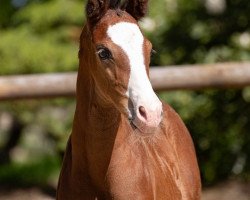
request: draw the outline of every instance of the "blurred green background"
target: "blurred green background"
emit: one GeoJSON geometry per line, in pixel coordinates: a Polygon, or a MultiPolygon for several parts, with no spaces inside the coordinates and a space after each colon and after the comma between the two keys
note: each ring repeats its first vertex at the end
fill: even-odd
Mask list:
{"type": "MultiPolygon", "coordinates": [[[[248,0],[150,0],[149,15],[140,22],[145,33],[153,43],[154,48],[158,53],[153,57],[151,65],[162,65],[206,63],[212,63],[230,61],[250,61],[250,4],[248,0]]],[[[84,0],[0,0],[0,75],[42,73],[69,71],[76,71],[78,67],[78,61],[77,56],[79,35],[85,20],[84,13],[84,0]]],[[[38,186],[46,189],[55,188],[60,168],[63,151],[71,129],[75,105],[75,99],[69,99],[60,98],[51,100],[36,100],[0,102],[0,186],[8,188],[38,186]]],[[[239,89],[220,90],[214,89],[195,91],[181,91],[163,92],[159,94],[162,99],[172,105],[182,117],[189,129],[195,142],[202,178],[203,186],[209,186],[233,178],[246,181],[250,181],[250,87],[239,89]]]]}

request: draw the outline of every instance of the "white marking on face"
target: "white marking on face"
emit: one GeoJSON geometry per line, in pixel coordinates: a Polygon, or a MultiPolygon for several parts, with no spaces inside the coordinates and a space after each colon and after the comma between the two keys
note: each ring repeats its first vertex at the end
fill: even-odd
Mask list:
{"type": "Polygon", "coordinates": [[[136,24],[125,22],[120,22],[116,24],[109,27],[107,31],[108,36],[111,38],[112,42],[119,46],[124,52],[127,56],[129,60],[130,68],[130,74],[128,86],[127,95],[131,100],[135,109],[144,104],[149,105],[154,111],[156,104],[159,106],[159,99],[155,94],[150,83],[147,75],[144,61],[144,57],[143,48],[144,38],[139,28],[136,24]]]}

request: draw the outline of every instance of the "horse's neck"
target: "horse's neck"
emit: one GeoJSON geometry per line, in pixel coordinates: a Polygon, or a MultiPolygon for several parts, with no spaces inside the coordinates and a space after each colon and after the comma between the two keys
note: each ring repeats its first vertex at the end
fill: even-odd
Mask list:
{"type": "Polygon", "coordinates": [[[83,178],[90,175],[93,180],[95,185],[102,187],[105,176],[105,172],[107,171],[116,137],[117,132],[121,122],[121,115],[115,107],[111,106],[102,106],[98,104],[95,99],[94,91],[87,91],[86,87],[87,88],[92,88],[87,86],[86,85],[85,95],[80,96],[85,99],[77,98],[77,104],[72,133],[71,137],[72,159],[72,169],[73,173],[72,177],[82,177],[83,178]],[[93,102],[89,102],[90,99],[93,102]]]}
{"type": "Polygon", "coordinates": [[[113,129],[119,122],[120,116],[120,112],[112,104],[108,104],[102,101],[102,97],[98,95],[98,94],[94,85],[89,77],[80,77],[78,81],[79,82],[77,92],[77,105],[76,110],[75,117],[74,121],[80,124],[78,131],[83,132],[87,134],[91,134],[95,135],[97,131],[98,132],[106,132],[113,129]]]}
{"type": "Polygon", "coordinates": [[[67,151],[70,152],[71,158],[66,161],[71,163],[71,179],[80,179],[90,175],[92,170],[94,172],[91,176],[99,175],[96,177],[92,177],[97,184],[101,182],[101,180],[95,180],[105,178],[105,170],[107,169],[110,159],[117,132],[121,122],[121,115],[115,107],[111,105],[103,104],[102,100],[98,94],[98,91],[96,90],[94,80],[89,70],[98,64],[93,56],[95,53],[95,49],[92,44],[86,30],[84,30],[81,37],[81,44],[79,53],[80,63],[77,82],[77,103],[71,138],[71,145],[67,151]],[[96,163],[100,163],[97,166],[96,163]]]}
{"type": "Polygon", "coordinates": [[[96,137],[98,136],[101,140],[101,137],[107,138],[110,134],[114,134],[113,131],[116,126],[120,124],[120,114],[117,109],[112,106],[108,107],[102,107],[99,105],[92,102],[93,103],[87,103],[85,104],[91,106],[82,110],[78,110],[75,119],[76,120],[80,123],[81,123],[81,128],[80,132],[81,132],[85,134],[89,136],[87,137],[96,137]],[[84,119],[84,121],[79,121],[79,119],[84,119]]]}

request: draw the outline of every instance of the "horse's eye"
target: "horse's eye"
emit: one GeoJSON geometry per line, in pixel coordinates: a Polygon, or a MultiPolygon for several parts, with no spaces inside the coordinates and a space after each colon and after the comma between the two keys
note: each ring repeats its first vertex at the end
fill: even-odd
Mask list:
{"type": "Polygon", "coordinates": [[[153,49],[151,49],[150,55],[152,56],[158,53],[153,49]]]}
{"type": "Polygon", "coordinates": [[[101,60],[105,60],[113,58],[112,57],[112,55],[110,51],[106,48],[100,48],[100,50],[99,48],[97,52],[101,60]]]}

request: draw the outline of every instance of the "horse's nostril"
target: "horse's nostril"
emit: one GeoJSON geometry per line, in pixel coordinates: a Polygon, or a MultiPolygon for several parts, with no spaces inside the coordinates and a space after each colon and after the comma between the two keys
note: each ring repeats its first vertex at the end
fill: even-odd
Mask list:
{"type": "Polygon", "coordinates": [[[142,106],[139,107],[139,112],[142,117],[147,120],[147,118],[146,109],[142,106]]]}

